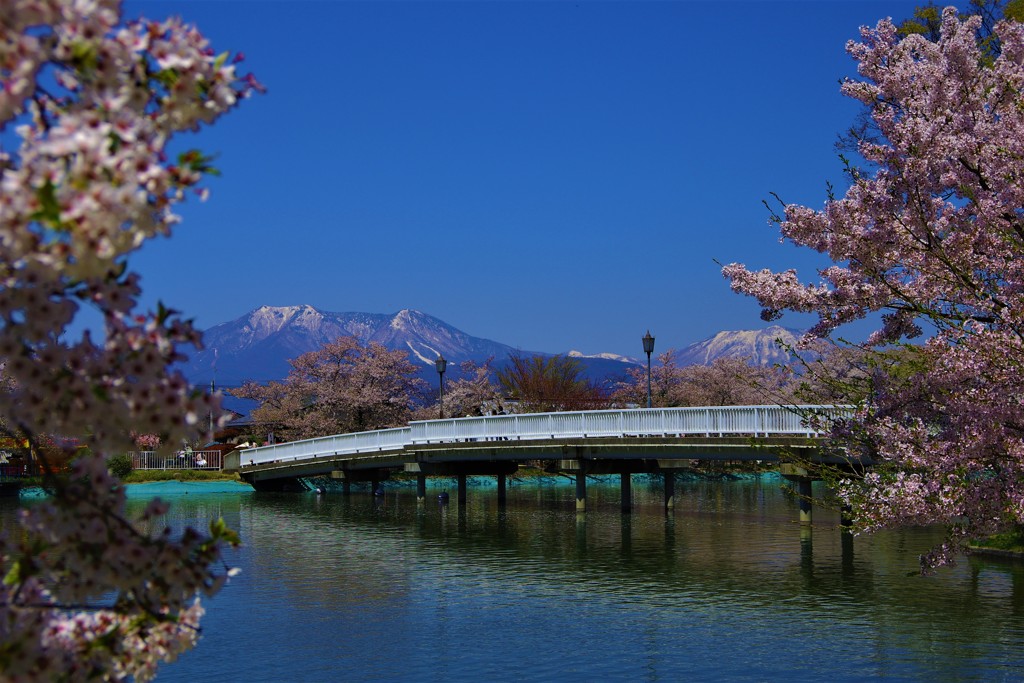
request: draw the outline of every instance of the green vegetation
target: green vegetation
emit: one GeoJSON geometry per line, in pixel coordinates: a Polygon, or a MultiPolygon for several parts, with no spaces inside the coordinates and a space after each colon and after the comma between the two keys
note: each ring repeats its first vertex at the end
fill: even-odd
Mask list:
{"type": "Polygon", "coordinates": [[[215,470],[135,470],[123,478],[124,483],[141,483],[161,481],[240,481],[237,473],[228,473],[215,470]]]}
{"type": "Polygon", "coordinates": [[[974,542],[970,545],[974,549],[983,550],[996,550],[1024,554],[1024,528],[1016,528],[1016,529],[988,537],[974,542]]]}
{"type": "Polygon", "coordinates": [[[131,456],[124,454],[111,456],[107,461],[108,469],[112,475],[123,481],[133,472],[133,466],[131,456]]]}

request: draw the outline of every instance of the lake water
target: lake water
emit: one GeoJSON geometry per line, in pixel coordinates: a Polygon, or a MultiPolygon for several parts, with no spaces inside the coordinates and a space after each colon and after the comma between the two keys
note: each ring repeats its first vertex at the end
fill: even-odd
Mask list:
{"type": "Polygon", "coordinates": [[[428,489],[428,504],[417,507],[414,488],[389,489],[381,500],[368,494],[262,494],[165,484],[133,489],[133,503],[158,490],[172,503],[171,523],[201,525],[219,515],[240,532],[244,545],[227,558],[243,572],[208,604],[200,646],[161,670],[158,681],[516,680],[743,681],[856,681],[877,677],[900,681],[1024,680],[1024,564],[975,556],[926,578],[918,575],[917,555],[942,537],[937,530],[919,529],[851,539],[838,531],[838,514],[817,506],[811,528],[800,527],[797,502],[778,478],[678,482],[676,512],[666,516],[658,484],[635,477],[633,515],[619,513],[617,483],[588,486],[588,513],[576,515],[573,484],[566,479],[510,486],[506,510],[500,511],[494,488],[470,487],[467,508],[445,507],[436,504],[437,487],[428,489]]]}

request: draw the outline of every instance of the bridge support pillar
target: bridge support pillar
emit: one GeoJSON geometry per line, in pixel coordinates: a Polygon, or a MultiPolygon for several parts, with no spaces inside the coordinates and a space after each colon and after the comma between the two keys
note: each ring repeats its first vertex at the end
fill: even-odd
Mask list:
{"type": "Polygon", "coordinates": [[[632,499],[631,478],[631,474],[627,472],[620,474],[620,493],[621,511],[624,513],[630,513],[632,510],[632,499]]]}
{"type": "Polygon", "coordinates": [[[343,495],[348,496],[351,492],[351,485],[349,480],[346,479],[342,481],[342,489],[343,495]]]}
{"type": "Polygon", "coordinates": [[[810,525],[812,521],[812,479],[808,477],[802,477],[797,480],[798,488],[799,498],[800,524],[810,525]]]}
{"type": "Polygon", "coordinates": [[[426,497],[426,474],[420,473],[416,475],[417,493],[417,502],[421,504],[425,503],[426,497]]]}
{"type": "Polygon", "coordinates": [[[458,490],[457,495],[458,504],[463,507],[466,505],[467,495],[466,475],[462,473],[457,475],[458,490]]]}
{"type": "Polygon", "coordinates": [[[670,511],[674,510],[675,504],[675,473],[672,471],[666,471],[663,476],[664,478],[664,501],[665,509],[670,511]]]}
{"type": "Polygon", "coordinates": [[[497,500],[499,508],[504,509],[506,505],[506,474],[497,474],[497,500]]]}
{"type": "Polygon", "coordinates": [[[780,474],[787,480],[796,484],[797,489],[800,523],[804,525],[810,525],[812,521],[812,483],[814,479],[811,472],[804,468],[790,463],[781,463],[779,469],[780,474]]]}
{"type": "Polygon", "coordinates": [[[843,533],[849,535],[853,524],[852,515],[852,507],[849,505],[843,505],[841,509],[840,518],[840,525],[843,533]]]}
{"type": "Polygon", "coordinates": [[[576,502],[576,512],[586,512],[586,474],[581,470],[576,471],[575,478],[576,502]]]}

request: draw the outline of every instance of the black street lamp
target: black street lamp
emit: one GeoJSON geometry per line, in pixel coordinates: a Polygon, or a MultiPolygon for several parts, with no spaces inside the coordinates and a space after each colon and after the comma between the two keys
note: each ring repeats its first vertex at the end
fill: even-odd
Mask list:
{"type": "Polygon", "coordinates": [[[446,369],[447,360],[443,358],[443,355],[439,355],[435,361],[435,365],[438,373],[439,373],[440,398],[439,403],[439,415],[440,419],[444,419],[443,403],[444,389],[443,376],[446,369]]]}
{"type": "Polygon", "coordinates": [[[654,349],[655,338],[651,335],[649,329],[646,334],[642,339],[644,352],[646,353],[647,357],[647,407],[652,408],[651,375],[651,355],[654,349]]]}

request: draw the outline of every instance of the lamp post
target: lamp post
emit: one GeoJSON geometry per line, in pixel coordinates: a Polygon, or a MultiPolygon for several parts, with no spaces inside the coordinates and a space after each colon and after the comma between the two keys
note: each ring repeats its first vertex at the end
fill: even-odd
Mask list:
{"type": "Polygon", "coordinates": [[[444,419],[443,403],[444,389],[443,376],[446,369],[447,360],[443,358],[443,355],[439,355],[435,361],[436,368],[439,375],[439,385],[440,389],[439,398],[439,415],[440,419],[444,419]]]}
{"type": "Polygon", "coordinates": [[[647,407],[652,408],[651,375],[651,355],[654,349],[655,338],[651,335],[649,329],[646,334],[642,339],[644,352],[646,353],[647,357],[647,407]]]}

